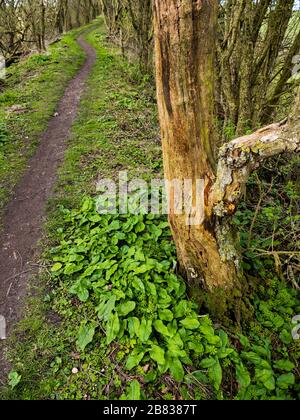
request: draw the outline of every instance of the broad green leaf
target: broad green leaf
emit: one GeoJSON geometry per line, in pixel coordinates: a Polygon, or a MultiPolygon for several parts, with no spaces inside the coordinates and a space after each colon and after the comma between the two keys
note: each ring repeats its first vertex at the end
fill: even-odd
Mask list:
{"type": "Polygon", "coordinates": [[[222,369],[220,364],[218,360],[215,360],[215,364],[209,368],[208,374],[211,381],[213,382],[215,390],[218,391],[219,391],[222,381],[222,369]]]}
{"type": "Polygon", "coordinates": [[[152,321],[150,320],[146,320],[144,317],[141,322],[140,327],[139,337],[142,343],[146,343],[149,339],[150,336],[152,332],[152,321]]]}
{"type": "Polygon", "coordinates": [[[114,238],[118,239],[119,242],[119,240],[123,240],[127,237],[126,236],[123,232],[117,232],[114,234],[114,238]]]}
{"type": "Polygon", "coordinates": [[[208,384],[209,382],[209,380],[207,376],[201,371],[196,371],[192,373],[192,376],[197,379],[196,380],[201,382],[205,384],[208,384]]]}
{"type": "Polygon", "coordinates": [[[180,322],[181,325],[188,330],[195,330],[199,327],[200,323],[197,318],[186,318],[181,321],[180,322]]]}
{"type": "Polygon", "coordinates": [[[105,275],[106,281],[109,281],[113,275],[118,269],[119,268],[118,264],[115,264],[115,265],[110,268],[110,269],[106,271],[106,277],[105,275]]]}
{"type": "Polygon", "coordinates": [[[181,348],[175,343],[173,339],[170,339],[168,342],[168,351],[171,357],[175,358],[178,357],[184,358],[188,356],[187,355],[186,351],[181,348]]]}
{"type": "Polygon", "coordinates": [[[145,261],[145,257],[144,253],[142,249],[137,249],[135,252],[135,259],[138,261],[145,261]]]}
{"type": "Polygon", "coordinates": [[[135,317],[130,317],[132,318],[128,318],[128,326],[130,337],[133,338],[140,335],[140,323],[139,319],[135,317]]]}
{"type": "Polygon", "coordinates": [[[120,222],[117,220],[113,221],[106,229],[106,232],[110,232],[116,230],[116,231],[120,229],[120,222]]]}
{"type": "Polygon", "coordinates": [[[199,328],[202,333],[209,344],[213,345],[217,345],[221,346],[222,345],[222,341],[220,337],[216,335],[214,328],[210,325],[206,323],[202,324],[201,324],[199,328]]]}
{"type": "Polygon", "coordinates": [[[291,344],[293,342],[293,338],[291,333],[285,329],[280,333],[280,338],[283,343],[287,345],[291,344]]]}
{"type": "Polygon", "coordinates": [[[116,297],[116,301],[117,299],[118,301],[122,299],[125,299],[126,298],[126,294],[122,291],[118,289],[113,289],[112,292],[116,297]]]}
{"type": "Polygon", "coordinates": [[[78,335],[76,343],[78,349],[83,352],[89,343],[90,344],[93,340],[93,338],[95,334],[95,326],[91,325],[81,325],[79,329],[78,335]]]}
{"type": "Polygon", "coordinates": [[[146,383],[150,383],[155,381],[158,375],[158,371],[154,370],[150,370],[145,376],[144,378],[145,382],[146,383]]]}
{"type": "Polygon", "coordinates": [[[97,265],[97,269],[102,270],[108,270],[118,262],[115,260],[107,260],[97,265]]]}
{"type": "Polygon", "coordinates": [[[244,348],[245,347],[247,349],[249,349],[251,346],[249,339],[243,335],[239,334],[241,335],[238,335],[240,342],[244,348]]]}
{"type": "Polygon", "coordinates": [[[271,359],[271,354],[270,350],[263,347],[262,346],[252,345],[252,350],[256,353],[261,356],[265,359],[265,358],[269,360],[271,359]]]}
{"type": "Polygon", "coordinates": [[[77,265],[73,263],[67,263],[64,270],[64,274],[67,275],[71,275],[82,270],[83,266],[82,264],[77,265]]]}
{"type": "Polygon", "coordinates": [[[293,373],[290,373],[282,375],[278,378],[277,379],[277,385],[280,389],[287,390],[289,387],[294,385],[295,383],[295,376],[293,373]]]}
{"type": "Polygon", "coordinates": [[[172,311],[171,311],[168,309],[162,309],[164,310],[159,310],[158,315],[159,313],[159,317],[162,321],[166,321],[168,322],[172,321],[174,317],[172,311]]]}
{"type": "Polygon", "coordinates": [[[75,294],[81,302],[87,302],[89,298],[89,292],[87,284],[85,281],[85,280],[82,279],[78,281],[71,287],[70,292],[71,294],[75,294]]]}
{"type": "Polygon", "coordinates": [[[119,305],[117,308],[117,312],[122,316],[127,316],[130,312],[134,311],[135,307],[136,307],[136,303],[133,301],[129,301],[119,305]]]}
{"type": "Polygon", "coordinates": [[[88,197],[88,198],[84,199],[86,200],[84,201],[81,209],[83,213],[86,213],[93,208],[93,200],[90,200],[92,199],[88,197]]]}
{"type": "Polygon", "coordinates": [[[95,271],[98,268],[97,265],[92,265],[94,266],[89,266],[84,272],[82,276],[83,278],[86,277],[90,277],[95,271]]]}
{"type": "Polygon", "coordinates": [[[204,347],[201,343],[197,342],[188,342],[188,347],[189,349],[194,351],[197,355],[203,355],[204,353],[204,347]]]}
{"type": "Polygon", "coordinates": [[[230,348],[221,348],[218,352],[217,354],[219,359],[224,359],[228,357],[228,356],[234,352],[234,349],[230,348]]]}
{"type": "Polygon", "coordinates": [[[274,365],[275,368],[283,371],[290,372],[295,369],[295,365],[289,360],[282,359],[277,361],[276,362],[274,365]]]}
{"type": "Polygon", "coordinates": [[[153,325],[157,332],[158,332],[164,336],[170,336],[169,330],[168,329],[161,320],[156,320],[153,325]]]}
{"type": "Polygon", "coordinates": [[[173,338],[176,334],[177,336],[178,330],[178,324],[176,319],[173,320],[173,321],[169,323],[167,329],[168,327],[169,335],[169,336],[173,338]]]}
{"type": "Polygon", "coordinates": [[[127,319],[120,319],[119,322],[120,322],[120,326],[119,331],[117,336],[119,340],[120,339],[125,335],[123,334],[127,333],[127,326],[128,324],[127,319]]]}
{"type": "Polygon", "coordinates": [[[157,296],[157,292],[156,287],[153,283],[149,282],[147,282],[147,288],[149,289],[150,295],[156,298],[157,296]]]}
{"type": "Polygon", "coordinates": [[[242,358],[252,363],[256,366],[262,365],[261,364],[263,360],[260,356],[253,352],[242,352],[241,355],[242,358]]]}
{"type": "Polygon", "coordinates": [[[261,362],[256,366],[262,369],[272,370],[272,367],[269,361],[261,359],[261,362]]]}
{"type": "Polygon", "coordinates": [[[211,357],[212,358],[207,358],[201,361],[200,366],[201,368],[206,369],[207,369],[215,365],[216,363],[216,359],[211,357]]]}
{"type": "Polygon", "coordinates": [[[166,229],[168,228],[169,230],[170,226],[168,222],[162,222],[157,226],[161,229],[166,229]]]}
{"type": "Polygon", "coordinates": [[[80,262],[84,260],[86,258],[82,255],[81,255],[74,253],[75,254],[71,254],[69,257],[68,262],[80,262]]]}
{"type": "MultiPolygon", "coordinates": [[[[183,349],[184,345],[184,343],[179,333],[178,333],[174,335],[173,335],[170,341],[169,339],[169,342],[171,342],[175,344],[181,349],[183,349]]],[[[175,322],[177,321],[172,321],[175,322]]]]}
{"type": "Polygon", "coordinates": [[[139,274],[143,274],[147,272],[152,270],[154,267],[154,265],[152,264],[144,264],[134,269],[134,273],[138,275],[139,274]]]}
{"type": "Polygon", "coordinates": [[[106,330],[107,338],[107,343],[108,345],[112,343],[114,341],[118,334],[120,329],[120,323],[119,318],[117,313],[113,314],[115,315],[111,315],[109,320],[107,324],[106,330]]]}
{"type": "Polygon", "coordinates": [[[101,306],[99,304],[99,307],[97,309],[98,317],[106,322],[108,321],[111,315],[115,308],[116,298],[116,296],[112,296],[105,305],[101,306]]]}
{"type": "Polygon", "coordinates": [[[51,269],[51,272],[56,273],[54,272],[58,272],[62,267],[62,264],[58,262],[59,263],[55,263],[51,269]]]}
{"type": "Polygon", "coordinates": [[[152,359],[158,363],[160,365],[164,365],[165,361],[165,350],[160,347],[156,345],[152,345],[151,349],[149,353],[151,358],[152,359]]]}
{"type": "Polygon", "coordinates": [[[138,349],[134,349],[127,359],[126,368],[126,369],[130,370],[139,365],[142,360],[144,356],[145,352],[142,352],[138,349]]]}
{"type": "Polygon", "coordinates": [[[256,379],[264,385],[267,390],[271,391],[275,390],[276,386],[275,383],[274,372],[270,369],[256,369],[256,379]]]}
{"type": "Polygon", "coordinates": [[[163,231],[156,226],[155,224],[150,224],[152,225],[148,225],[148,228],[152,235],[155,240],[159,240],[157,239],[162,235],[163,231]]]}
{"type": "Polygon", "coordinates": [[[222,342],[222,346],[223,348],[227,347],[229,340],[228,335],[222,330],[220,330],[219,333],[219,337],[220,337],[222,342]]]}
{"type": "Polygon", "coordinates": [[[183,381],[185,373],[181,362],[178,358],[172,358],[170,364],[169,362],[169,366],[170,372],[174,379],[179,382],[183,381]]]}
{"type": "Polygon", "coordinates": [[[101,218],[99,214],[95,215],[93,215],[89,217],[89,221],[94,222],[92,223],[97,223],[101,221],[101,218]]]}
{"type": "Polygon", "coordinates": [[[145,293],[145,288],[144,284],[142,280],[136,277],[135,277],[132,283],[133,287],[138,290],[142,293],[145,293]]]}
{"type": "MultiPolygon", "coordinates": [[[[179,281],[178,277],[171,273],[168,277],[168,287],[175,292],[175,296],[179,299],[179,298],[183,297],[184,293],[182,290],[182,282],[179,281]]],[[[181,318],[187,315],[188,309],[189,309],[191,305],[188,301],[180,299],[179,303],[178,304],[174,309],[174,316],[177,318],[181,318]]]]}
{"type": "Polygon", "coordinates": [[[251,381],[250,375],[248,371],[243,364],[241,364],[236,367],[236,372],[237,380],[239,384],[241,389],[245,389],[246,388],[250,385],[251,381]]]}
{"type": "Polygon", "coordinates": [[[145,230],[146,227],[144,223],[143,222],[139,222],[135,227],[136,234],[137,233],[139,233],[145,230]]]}
{"type": "Polygon", "coordinates": [[[141,398],[141,389],[140,384],[137,380],[133,380],[130,385],[129,387],[128,400],[135,401],[140,400],[141,398]]]}

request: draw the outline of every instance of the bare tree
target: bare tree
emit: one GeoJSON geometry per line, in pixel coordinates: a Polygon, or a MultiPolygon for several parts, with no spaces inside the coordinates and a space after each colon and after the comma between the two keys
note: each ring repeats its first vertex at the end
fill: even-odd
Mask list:
{"type": "Polygon", "coordinates": [[[269,122],[272,117],[280,100],[281,95],[287,90],[287,83],[291,76],[293,56],[300,52],[300,14],[293,10],[295,0],[259,0],[254,2],[250,0],[227,0],[219,3],[218,54],[218,63],[220,67],[217,96],[219,100],[219,117],[224,120],[224,126],[230,123],[237,128],[237,134],[243,134],[248,129],[253,129],[269,122]]]}
{"type": "Polygon", "coordinates": [[[52,40],[59,34],[89,22],[97,16],[100,12],[100,4],[99,0],[2,0],[0,3],[0,51],[5,57],[8,64],[14,61],[23,53],[34,48],[40,51],[45,51],[48,42],[52,40]]]}
{"type": "Polygon", "coordinates": [[[142,71],[150,73],[153,69],[153,33],[152,10],[152,0],[102,0],[102,7],[105,18],[106,24],[109,30],[109,37],[122,46],[124,53],[134,51],[135,58],[138,58],[142,71]]]}

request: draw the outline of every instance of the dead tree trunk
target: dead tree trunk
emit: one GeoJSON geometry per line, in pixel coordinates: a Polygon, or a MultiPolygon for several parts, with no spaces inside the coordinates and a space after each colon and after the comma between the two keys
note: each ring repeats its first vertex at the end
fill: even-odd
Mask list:
{"type": "Polygon", "coordinates": [[[155,0],[154,13],[157,92],[163,147],[165,177],[168,181],[177,180],[192,180],[194,206],[196,200],[197,180],[204,180],[204,197],[203,208],[196,207],[192,213],[176,214],[175,204],[171,200],[169,220],[177,248],[180,267],[187,280],[191,295],[200,303],[205,303],[209,310],[217,316],[234,313],[238,321],[241,311],[242,294],[244,288],[240,255],[236,238],[231,225],[231,219],[235,212],[249,176],[265,159],[279,153],[290,151],[299,152],[300,141],[299,128],[299,108],[295,107],[295,113],[288,123],[273,125],[252,135],[232,141],[221,150],[218,163],[215,157],[216,134],[214,128],[214,67],[217,8],[217,0],[155,0]],[[186,222],[193,217],[197,219],[198,214],[198,222],[193,225],[186,222]]]}

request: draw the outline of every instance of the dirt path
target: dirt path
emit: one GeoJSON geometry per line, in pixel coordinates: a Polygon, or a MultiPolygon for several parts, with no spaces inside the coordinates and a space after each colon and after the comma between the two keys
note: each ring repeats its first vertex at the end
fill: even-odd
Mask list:
{"type": "MultiPolygon", "coordinates": [[[[69,136],[71,126],[77,114],[80,99],[85,86],[85,82],[96,59],[96,51],[81,36],[77,41],[87,54],[87,59],[75,78],[70,82],[58,106],[56,116],[52,118],[35,154],[30,160],[26,171],[21,180],[15,189],[13,197],[5,210],[2,222],[4,227],[0,234],[0,315],[4,316],[6,320],[8,333],[15,322],[20,318],[22,311],[22,301],[26,294],[28,279],[37,269],[33,263],[38,255],[37,244],[42,235],[42,228],[45,218],[45,207],[48,199],[51,195],[56,178],[57,169],[63,158],[67,140],[69,136]]],[[[5,342],[0,340],[0,385],[3,380],[7,366],[1,348],[5,342]]]]}

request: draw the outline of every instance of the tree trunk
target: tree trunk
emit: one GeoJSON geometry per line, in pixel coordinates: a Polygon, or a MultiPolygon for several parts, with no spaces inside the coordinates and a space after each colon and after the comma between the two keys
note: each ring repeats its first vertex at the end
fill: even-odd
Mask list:
{"type": "Polygon", "coordinates": [[[154,9],[155,43],[157,93],[162,139],[165,177],[168,182],[170,199],[169,219],[177,249],[180,270],[186,278],[192,298],[203,304],[217,317],[222,317],[226,314],[239,321],[242,308],[242,294],[245,290],[237,241],[231,225],[231,219],[237,208],[249,176],[264,159],[287,150],[299,153],[299,121],[298,114],[291,119],[288,124],[275,124],[249,136],[232,141],[222,148],[218,164],[215,158],[215,146],[217,142],[214,126],[214,66],[217,7],[217,0],[155,0],[154,9]],[[178,214],[172,181],[183,182],[191,179],[192,188],[189,192],[193,205],[184,209],[183,214],[178,214]],[[197,188],[197,180],[202,180],[204,187],[200,192],[197,188]],[[196,201],[200,194],[203,198],[200,204],[196,201]]]}
{"type": "Polygon", "coordinates": [[[40,9],[41,18],[40,27],[40,41],[41,49],[44,51],[46,51],[46,7],[43,0],[42,2],[41,0],[40,9]]]}
{"type": "MultiPolygon", "coordinates": [[[[215,153],[216,136],[214,128],[214,67],[217,1],[167,0],[163,2],[156,0],[154,9],[157,88],[158,102],[162,135],[165,177],[168,181],[177,180],[192,180],[193,190],[193,200],[195,205],[197,180],[204,180],[204,220],[191,224],[186,222],[193,217],[200,220],[203,209],[197,208],[189,216],[185,210],[183,215],[177,215],[171,199],[170,223],[177,247],[180,269],[185,273],[192,296],[198,300],[203,301],[203,289],[209,292],[210,297],[215,297],[220,305],[220,293],[224,295],[223,302],[227,301],[226,295],[232,297],[232,292],[239,289],[240,258],[234,243],[234,236],[229,225],[218,225],[209,200],[209,194],[214,183],[216,166],[215,153]]],[[[214,302],[207,302],[210,306],[214,302]]]]}

